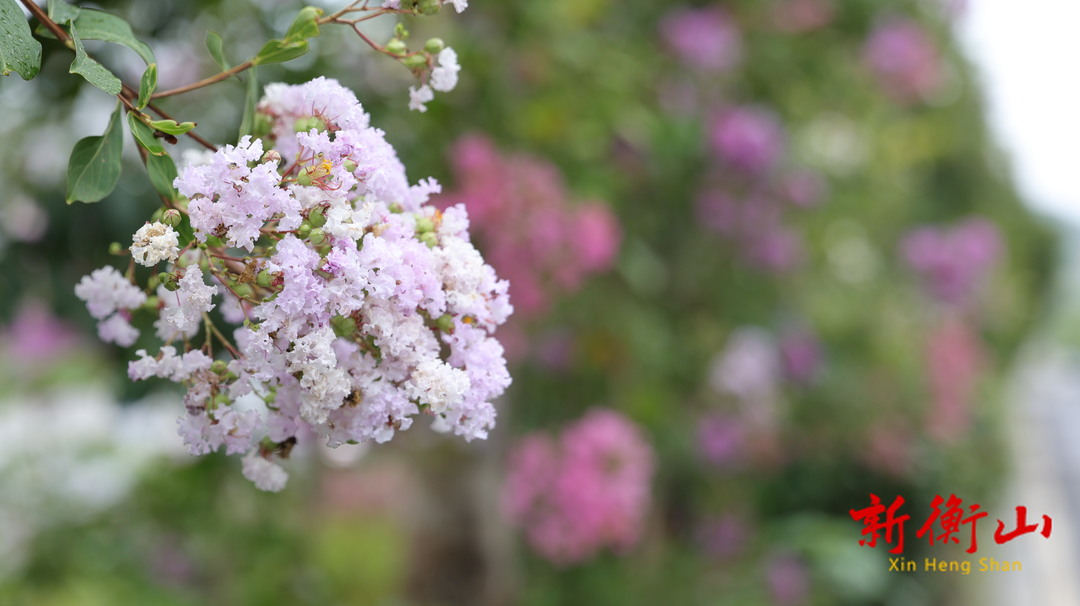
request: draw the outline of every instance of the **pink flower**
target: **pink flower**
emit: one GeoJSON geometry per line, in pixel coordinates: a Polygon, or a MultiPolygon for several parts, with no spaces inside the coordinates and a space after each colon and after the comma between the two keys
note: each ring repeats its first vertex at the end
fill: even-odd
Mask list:
{"type": "Polygon", "coordinates": [[[665,43],[684,62],[691,66],[705,71],[714,72],[730,70],[739,63],[742,53],[742,44],[740,32],[725,10],[718,7],[699,9],[684,9],[673,12],[664,17],[660,25],[660,33],[665,43]]]}
{"type": "Polygon", "coordinates": [[[752,106],[739,106],[725,109],[714,115],[710,123],[710,141],[713,151],[722,164],[738,171],[755,175],[767,172],[775,166],[785,152],[785,134],[781,125],[771,112],[752,106]]]}
{"type": "Polygon", "coordinates": [[[908,265],[918,274],[929,293],[943,303],[954,305],[964,305],[973,298],[982,282],[996,263],[1002,248],[1001,237],[995,224],[984,218],[972,218],[952,228],[921,227],[906,235],[901,245],[901,252],[908,265]]]}
{"type": "Polygon", "coordinates": [[[590,558],[604,547],[623,552],[637,543],[642,533],[650,495],[649,483],[653,468],[653,454],[636,425],[619,413],[609,409],[592,409],[582,419],[566,428],[557,440],[542,434],[534,434],[524,437],[510,455],[509,470],[502,497],[504,512],[513,523],[524,528],[527,541],[542,556],[560,565],[577,563],[590,558]]]}
{"type": "Polygon", "coordinates": [[[894,18],[883,23],[873,31],[866,43],[863,51],[864,61],[874,73],[885,92],[899,102],[905,104],[926,100],[939,88],[943,80],[938,52],[925,32],[916,22],[894,18]]]}

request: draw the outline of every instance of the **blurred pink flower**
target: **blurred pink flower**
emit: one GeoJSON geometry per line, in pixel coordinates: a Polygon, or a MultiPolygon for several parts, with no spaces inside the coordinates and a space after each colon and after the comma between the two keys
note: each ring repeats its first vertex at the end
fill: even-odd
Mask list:
{"type": "Polygon", "coordinates": [[[753,175],[765,173],[774,167],[785,152],[785,133],[779,121],[771,112],[756,106],[735,106],[720,110],[712,117],[709,127],[709,141],[715,154],[722,164],[735,170],[753,175]]]}
{"type": "Polygon", "coordinates": [[[810,579],[806,565],[802,559],[789,553],[780,553],[770,557],[766,570],[766,580],[773,603],[779,606],[795,606],[806,603],[810,589],[810,579]]]}
{"type": "Polygon", "coordinates": [[[997,226],[985,218],[973,218],[951,228],[923,227],[914,230],[905,236],[901,245],[902,255],[909,266],[918,274],[929,293],[943,303],[961,305],[968,303],[973,297],[986,276],[996,263],[1002,249],[1001,237],[997,226]]]}
{"type": "Polygon", "coordinates": [[[710,414],[700,418],[697,434],[698,445],[702,455],[709,463],[717,466],[726,467],[742,463],[746,453],[747,441],[750,437],[748,430],[743,421],[735,415],[710,414]]]}
{"type": "Polygon", "coordinates": [[[774,25],[780,30],[795,33],[810,31],[827,25],[833,18],[835,9],[831,0],[781,0],[773,6],[772,15],[774,25]]]}
{"type": "Polygon", "coordinates": [[[660,33],[666,45],[684,62],[691,66],[705,71],[716,72],[729,70],[739,63],[742,53],[742,44],[740,32],[726,11],[717,6],[698,9],[680,9],[665,16],[660,23],[660,33]]]}
{"type": "Polygon", "coordinates": [[[7,327],[0,329],[0,342],[6,355],[15,361],[44,362],[66,355],[79,341],[79,337],[73,329],[55,316],[44,302],[34,299],[26,299],[21,304],[16,314],[7,327]]]}
{"type": "Polygon", "coordinates": [[[792,331],[782,336],[779,345],[783,371],[787,379],[795,383],[806,383],[812,380],[817,373],[822,363],[822,356],[820,344],[813,335],[805,331],[792,331]]]}
{"type": "Polygon", "coordinates": [[[508,474],[502,495],[503,510],[512,523],[524,528],[527,541],[539,554],[557,564],[566,565],[585,561],[605,547],[624,552],[637,543],[642,533],[650,497],[649,486],[654,464],[653,453],[638,427],[621,414],[609,409],[592,409],[580,420],[565,428],[558,440],[542,434],[524,436],[510,454],[508,474]]]}
{"type": "Polygon", "coordinates": [[[945,441],[955,440],[967,433],[971,424],[971,410],[974,402],[983,360],[983,350],[981,340],[974,330],[958,315],[949,314],[941,325],[930,334],[925,355],[931,390],[931,406],[925,420],[927,432],[938,439],[945,441]]]}
{"type": "Polygon", "coordinates": [[[898,102],[905,104],[926,100],[941,86],[943,78],[939,54],[933,43],[920,25],[907,19],[892,18],[885,21],[872,32],[863,49],[864,62],[874,73],[885,92],[898,102]]]}
{"type": "Polygon", "coordinates": [[[466,205],[475,238],[500,276],[509,280],[511,299],[515,307],[515,318],[535,317],[546,310],[554,296],[578,289],[588,275],[605,271],[613,265],[619,248],[621,232],[617,219],[608,206],[599,202],[573,205],[561,176],[553,165],[527,155],[502,153],[484,136],[468,136],[455,143],[452,159],[458,188],[435,198],[435,203],[444,208],[461,201],[466,205]]]}
{"type": "Polygon", "coordinates": [[[697,529],[697,537],[702,547],[710,556],[722,559],[736,558],[743,553],[751,536],[750,523],[744,516],[736,513],[726,513],[704,521],[697,529]]]}

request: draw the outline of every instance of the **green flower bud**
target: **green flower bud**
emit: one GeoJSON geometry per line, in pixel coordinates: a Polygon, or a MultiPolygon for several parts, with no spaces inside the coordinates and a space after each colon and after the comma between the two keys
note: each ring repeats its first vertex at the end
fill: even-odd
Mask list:
{"type": "Polygon", "coordinates": [[[242,298],[250,298],[255,293],[250,285],[245,283],[246,284],[239,284],[234,287],[233,290],[236,295],[242,298]]]}
{"type": "Polygon", "coordinates": [[[442,331],[448,333],[453,333],[454,328],[453,317],[449,314],[444,314],[436,320],[436,326],[442,331]]]}
{"type": "Polygon", "coordinates": [[[405,43],[401,40],[397,38],[393,38],[388,42],[384,48],[385,51],[396,56],[401,56],[407,53],[408,49],[405,43]]]}
{"type": "Polygon", "coordinates": [[[434,231],[435,227],[434,223],[430,217],[422,216],[418,216],[416,219],[416,233],[421,234],[434,231]]]}
{"type": "Polygon", "coordinates": [[[389,211],[395,214],[399,214],[403,212],[403,208],[400,203],[396,202],[392,202],[388,207],[389,211]]]}
{"type": "Polygon", "coordinates": [[[441,7],[442,0],[420,0],[417,7],[420,13],[429,16],[438,13],[441,7]]]}
{"type": "Polygon", "coordinates": [[[430,248],[434,248],[438,243],[436,235],[432,232],[427,232],[420,235],[418,239],[425,244],[430,248]]]}
{"type": "Polygon", "coordinates": [[[320,229],[311,229],[309,236],[309,240],[312,245],[316,247],[321,247],[329,242],[329,237],[320,229]]]}
{"type": "Polygon", "coordinates": [[[273,282],[273,276],[268,270],[262,269],[257,275],[256,280],[256,284],[261,287],[266,288],[270,288],[273,282]]]}
{"type": "Polygon", "coordinates": [[[158,275],[160,282],[169,292],[174,292],[180,288],[175,273],[165,272],[158,275]]]}
{"type": "Polygon", "coordinates": [[[111,242],[108,249],[109,254],[114,255],[122,255],[126,249],[118,242],[111,242]]]}
{"type": "Polygon", "coordinates": [[[313,181],[310,173],[306,170],[301,170],[296,179],[296,182],[300,185],[304,186],[308,186],[312,185],[313,181]]]}
{"type": "Polygon", "coordinates": [[[308,216],[308,221],[312,227],[319,228],[326,224],[326,220],[325,211],[321,206],[317,206],[311,210],[308,216]]]}
{"type": "Polygon", "coordinates": [[[295,132],[307,132],[314,128],[320,131],[326,130],[326,123],[321,119],[315,116],[300,117],[295,121],[294,126],[295,132]]]}
{"type": "Polygon", "coordinates": [[[297,230],[297,236],[302,239],[308,238],[312,232],[312,228],[310,224],[305,220],[297,230]]]}
{"type": "Polygon", "coordinates": [[[410,55],[402,59],[402,63],[411,70],[426,68],[428,64],[428,60],[426,55],[422,53],[415,53],[417,54],[410,55]]]}
{"type": "Polygon", "coordinates": [[[176,228],[182,223],[183,217],[179,211],[175,209],[167,209],[162,215],[161,222],[171,227],[176,228]]]}
{"type": "Polygon", "coordinates": [[[437,54],[445,48],[445,45],[443,40],[439,38],[430,38],[425,44],[425,50],[433,55],[437,54]]]}
{"type": "Polygon", "coordinates": [[[150,221],[152,223],[156,222],[160,222],[164,209],[163,207],[158,207],[151,216],[150,221]]]}
{"type": "Polygon", "coordinates": [[[408,39],[409,33],[404,24],[400,22],[396,24],[394,31],[394,36],[399,39],[404,40],[408,39]]]}
{"type": "Polygon", "coordinates": [[[228,371],[226,362],[222,360],[215,360],[212,364],[210,368],[211,372],[219,376],[224,376],[228,371]]]}
{"type": "MultiPolygon", "coordinates": [[[[148,297],[142,308],[148,311],[154,312],[158,309],[160,302],[158,297],[155,295],[148,297]]],[[[155,291],[158,285],[157,276],[152,276],[148,284],[149,288],[155,291]]]]}

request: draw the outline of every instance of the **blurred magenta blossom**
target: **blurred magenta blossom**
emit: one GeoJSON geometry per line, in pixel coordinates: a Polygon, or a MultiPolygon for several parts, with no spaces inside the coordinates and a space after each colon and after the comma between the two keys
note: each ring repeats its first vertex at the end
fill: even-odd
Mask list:
{"type": "Polygon", "coordinates": [[[832,0],[781,0],[773,5],[772,16],[774,26],[783,31],[794,33],[801,33],[823,27],[832,21],[835,11],[832,0]]]}
{"type": "Polygon", "coordinates": [[[930,384],[931,404],[924,421],[927,433],[940,440],[950,441],[962,438],[969,430],[972,420],[972,412],[984,357],[983,344],[975,330],[958,314],[948,314],[941,325],[937,327],[929,334],[925,357],[930,384]]]}
{"type": "Polygon", "coordinates": [[[565,565],[586,561],[604,548],[626,551],[638,542],[642,534],[650,498],[650,481],[654,466],[654,455],[642,432],[633,422],[614,410],[593,408],[579,421],[566,427],[557,439],[541,433],[530,434],[522,438],[510,454],[508,474],[502,496],[503,510],[511,522],[523,528],[528,544],[541,555],[557,564],[565,565]]]}
{"type": "Polygon", "coordinates": [[[433,203],[444,209],[463,201],[468,211],[474,239],[496,271],[510,282],[510,296],[515,308],[515,318],[502,327],[499,338],[510,359],[521,358],[529,346],[522,323],[544,314],[556,298],[579,289],[588,276],[606,271],[614,265],[621,241],[621,226],[608,205],[597,201],[578,203],[573,200],[555,166],[529,155],[503,153],[486,137],[475,135],[463,138],[454,145],[452,161],[457,189],[433,197],[433,203]]]}
{"type": "Polygon", "coordinates": [[[543,312],[551,302],[551,296],[558,291],[573,291],[580,287],[586,276],[610,268],[616,257],[621,237],[618,221],[607,205],[600,202],[573,204],[560,174],[552,164],[524,154],[506,154],[499,151],[491,141],[481,136],[462,138],[455,146],[453,162],[458,189],[433,198],[443,208],[465,201],[473,229],[491,264],[511,281],[511,299],[518,315],[535,315],[543,312]]]}
{"type": "Polygon", "coordinates": [[[725,10],[718,6],[696,9],[683,8],[670,13],[661,20],[660,33],[664,42],[682,61],[691,66],[705,71],[714,72],[726,71],[734,67],[739,63],[742,53],[741,35],[736,25],[725,10]]]}
{"type": "Polygon", "coordinates": [[[779,606],[796,606],[806,603],[810,589],[810,579],[806,564],[801,557],[788,553],[777,553],[770,558],[766,570],[766,580],[773,603],[779,606]]]}
{"type": "Polygon", "coordinates": [[[822,358],[821,345],[814,335],[804,330],[788,332],[782,336],[779,345],[783,370],[786,378],[795,383],[806,383],[811,381],[818,372],[822,364],[822,358]]]}
{"type": "Polygon", "coordinates": [[[754,175],[767,172],[775,166],[785,153],[786,137],[783,127],[775,116],[769,111],[760,107],[747,105],[727,107],[718,111],[711,117],[709,125],[709,141],[713,151],[723,166],[754,175]]]}
{"type": "Polygon", "coordinates": [[[0,327],[0,351],[12,361],[42,363],[61,357],[71,352],[72,348],[80,343],[80,339],[76,331],[53,314],[48,305],[38,299],[25,299],[20,305],[16,314],[6,327],[0,327]]]}
{"type": "Polygon", "coordinates": [[[997,226],[988,219],[976,217],[950,228],[925,226],[911,231],[905,236],[901,245],[902,255],[908,264],[920,277],[925,288],[934,297],[945,304],[962,305],[968,303],[974,296],[1002,253],[1002,239],[997,226]]]}
{"type": "Polygon", "coordinates": [[[729,559],[741,556],[750,540],[751,536],[751,522],[741,515],[732,511],[706,520],[697,529],[697,538],[705,552],[713,557],[721,559],[729,559]]]}
{"type": "Polygon", "coordinates": [[[944,80],[939,54],[932,41],[920,25],[907,19],[890,18],[877,27],[870,35],[863,49],[864,61],[871,70],[886,93],[899,103],[908,104],[926,100],[938,90],[944,80]]]}

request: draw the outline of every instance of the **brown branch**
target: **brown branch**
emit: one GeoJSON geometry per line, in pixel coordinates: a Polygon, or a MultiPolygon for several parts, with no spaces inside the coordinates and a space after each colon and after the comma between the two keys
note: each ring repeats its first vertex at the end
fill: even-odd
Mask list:
{"type": "Polygon", "coordinates": [[[183,86],[173,89],[157,92],[151,95],[151,99],[158,99],[188,92],[219,82],[253,67],[253,60],[250,59],[242,63],[229,69],[212,76],[188,85],[183,86]]]}

